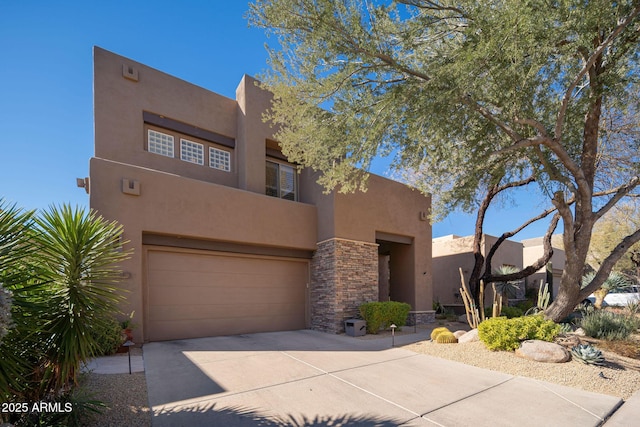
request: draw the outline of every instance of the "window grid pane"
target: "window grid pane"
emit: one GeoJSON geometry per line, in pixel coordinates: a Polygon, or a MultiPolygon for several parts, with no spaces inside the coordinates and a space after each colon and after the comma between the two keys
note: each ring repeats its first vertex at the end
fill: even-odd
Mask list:
{"type": "Polygon", "coordinates": [[[295,176],[293,168],[285,165],[280,165],[280,197],[284,199],[295,201],[295,176]]]}
{"type": "Polygon", "coordinates": [[[157,154],[169,157],[174,157],[174,140],[173,136],[152,130],[148,130],[148,151],[157,154]]]}
{"type": "Polygon", "coordinates": [[[277,197],[297,202],[296,173],[295,169],[291,166],[286,165],[270,161],[266,161],[266,194],[270,196],[277,197]]]}
{"type": "Polygon", "coordinates": [[[204,147],[203,145],[189,140],[181,139],[181,160],[201,165],[205,164],[204,163],[204,147]]]}
{"type": "Polygon", "coordinates": [[[279,197],[278,190],[278,164],[276,163],[267,161],[266,166],[266,194],[270,196],[279,197]]]}
{"type": "Polygon", "coordinates": [[[209,147],[209,166],[212,168],[230,172],[230,153],[226,151],[211,147],[209,147]]]}

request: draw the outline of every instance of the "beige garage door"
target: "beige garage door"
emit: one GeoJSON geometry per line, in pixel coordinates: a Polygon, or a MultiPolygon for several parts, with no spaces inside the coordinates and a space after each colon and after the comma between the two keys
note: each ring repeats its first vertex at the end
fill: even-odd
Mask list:
{"type": "Polygon", "coordinates": [[[302,329],[306,327],[306,291],[309,278],[309,264],[307,260],[283,259],[272,257],[256,257],[217,252],[169,250],[147,248],[146,327],[146,339],[153,341],[273,331],[302,329]]]}

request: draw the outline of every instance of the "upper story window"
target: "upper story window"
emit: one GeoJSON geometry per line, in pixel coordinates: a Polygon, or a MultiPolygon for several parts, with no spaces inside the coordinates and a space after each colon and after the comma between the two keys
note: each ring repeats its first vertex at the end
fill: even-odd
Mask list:
{"type": "Polygon", "coordinates": [[[290,165],[278,162],[266,160],[266,194],[270,196],[277,197],[293,201],[297,201],[297,188],[296,171],[294,167],[290,165]]]}
{"type": "Polygon", "coordinates": [[[220,170],[229,172],[231,169],[230,163],[231,161],[230,157],[230,152],[212,147],[209,147],[209,167],[220,170]]]}
{"type": "Polygon", "coordinates": [[[174,137],[170,135],[153,130],[149,129],[148,132],[148,151],[157,154],[169,157],[174,157],[174,137]]]}
{"type": "Polygon", "coordinates": [[[204,148],[203,144],[198,143],[185,139],[181,139],[180,156],[181,160],[201,165],[205,164],[204,163],[204,148]]]}
{"type": "Polygon", "coordinates": [[[198,127],[147,111],[143,111],[143,119],[147,132],[147,142],[145,147],[148,152],[174,158],[176,157],[176,150],[180,151],[180,160],[202,166],[208,165],[210,168],[226,172],[231,172],[233,160],[232,156],[235,148],[235,139],[198,127]],[[176,141],[180,141],[179,146],[176,141]]]}

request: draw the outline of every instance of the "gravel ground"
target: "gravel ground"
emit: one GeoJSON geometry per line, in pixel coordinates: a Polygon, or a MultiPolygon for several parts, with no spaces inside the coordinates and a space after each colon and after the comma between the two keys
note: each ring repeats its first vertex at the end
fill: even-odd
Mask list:
{"type": "Polygon", "coordinates": [[[640,390],[640,361],[626,358],[607,352],[603,352],[606,361],[604,366],[598,366],[586,365],[576,361],[572,361],[564,363],[545,363],[528,360],[517,357],[513,352],[497,351],[490,351],[480,342],[460,344],[439,344],[428,341],[424,341],[403,347],[415,352],[455,361],[478,367],[506,373],[517,376],[527,377],[593,392],[615,396],[626,400],[636,392],[640,390]]]}
{"type": "MultiPolygon", "coordinates": [[[[130,374],[100,374],[90,373],[83,375],[81,382],[84,389],[96,399],[108,405],[108,409],[103,410],[102,414],[94,414],[86,425],[90,427],[111,427],[132,426],[147,427],[151,426],[151,411],[148,405],[147,387],[144,371],[130,374]]],[[[141,354],[141,349],[133,349],[132,354],[141,354]]],[[[112,357],[127,357],[122,355],[115,355],[112,357]]]]}
{"type": "MultiPolygon", "coordinates": [[[[518,358],[511,352],[492,352],[479,342],[463,344],[437,344],[427,340],[402,347],[419,353],[459,362],[478,367],[507,373],[512,375],[527,377],[571,387],[614,396],[627,400],[631,395],[640,390],[640,361],[621,357],[614,354],[605,352],[606,366],[590,366],[574,361],[558,364],[543,363],[518,358]]],[[[82,378],[85,389],[110,407],[101,414],[94,416],[88,427],[105,426],[151,426],[151,411],[148,405],[147,389],[144,372],[131,374],[87,374],[82,378]]],[[[367,335],[362,339],[374,339],[383,337],[386,333],[376,336],[367,335]]],[[[446,325],[452,330],[456,330],[456,325],[446,325]]],[[[399,334],[410,333],[409,327],[399,334]]]]}

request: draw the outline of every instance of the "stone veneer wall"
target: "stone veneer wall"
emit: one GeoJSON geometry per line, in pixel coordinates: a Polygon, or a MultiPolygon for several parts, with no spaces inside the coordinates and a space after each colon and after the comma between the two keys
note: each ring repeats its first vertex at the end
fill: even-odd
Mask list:
{"type": "Polygon", "coordinates": [[[311,328],[319,331],[338,333],[344,331],[344,320],[357,316],[359,304],[378,300],[378,245],[374,243],[361,242],[335,238],[318,243],[318,248],[311,262],[310,310],[311,328]]]}

